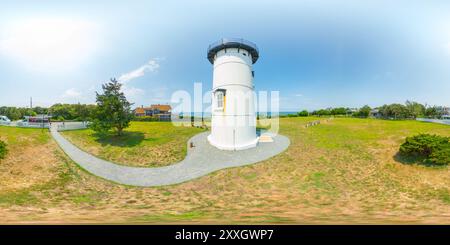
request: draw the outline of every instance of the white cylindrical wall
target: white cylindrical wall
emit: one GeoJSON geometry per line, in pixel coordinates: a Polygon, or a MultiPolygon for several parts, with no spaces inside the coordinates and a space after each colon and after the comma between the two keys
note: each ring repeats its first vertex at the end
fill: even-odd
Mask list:
{"type": "Polygon", "coordinates": [[[229,48],[218,51],[214,58],[212,111],[211,133],[208,137],[210,143],[220,149],[227,150],[238,150],[250,148],[256,146],[258,139],[256,133],[256,124],[255,101],[252,68],[252,59],[250,54],[246,49],[229,48]],[[223,107],[219,108],[217,94],[218,91],[224,92],[223,107]]]}

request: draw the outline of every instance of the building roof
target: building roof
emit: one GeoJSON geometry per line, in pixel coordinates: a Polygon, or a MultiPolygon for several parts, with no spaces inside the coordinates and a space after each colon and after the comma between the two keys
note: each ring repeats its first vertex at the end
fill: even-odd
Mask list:
{"type": "Polygon", "coordinates": [[[135,113],[138,114],[145,114],[145,108],[141,107],[139,107],[135,109],[135,113]]]}
{"type": "Polygon", "coordinates": [[[151,105],[150,109],[157,109],[161,111],[169,111],[171,110],[171,106],[169,105],[154,104],[152,105],[151,105]]]}
{"type": "Polygon", "coordinates": [[[259,51],[256,45],[256,44],[241,38],[222,38],[222,39],[213,43],[208,47],[207,56],[208,59],[213,65],[214,61],[214,57],[217,52],[223,49],[228,48],[239,48],[247,50],[251,54],[252,58],[252,63],[254,63],[258,60],[259,56],[259,51]]]}
{"type": "Polygon", "coordinates": [[[171,106],[170,105],[154,104],[149,107],[139,107],[134,110],[135,114],[145,114],[145,111],[149,110],[153,110],[158,109],[160,111],[169,111],[171,110],[171,106]]]}

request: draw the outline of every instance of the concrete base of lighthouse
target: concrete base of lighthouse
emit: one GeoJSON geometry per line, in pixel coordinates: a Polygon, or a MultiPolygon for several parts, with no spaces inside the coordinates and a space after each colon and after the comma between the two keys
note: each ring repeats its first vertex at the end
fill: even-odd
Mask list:
{"type": "MultiPolygon", "coordinates": [[[[238,115],[226,114],[222,112],[214,111],[211,120],[211,132],[207,138],[209,143],[220,150],[228,150],[232,151],[249,149],[257,146],[259,139],[255,125],[256,123],[256,118],[253,114],[245,115],[238,115]]],[[[232,105],[233,98],[228,101],[232,105]]],[[[230,93],[230,97],[232,98],[232,93],[230,93]]]]}
{"type": "Polygon", "coordinates": [[[213,140],[213,139],[212,135],[208,135],[208,137],[207,138],[209,143],[215,147],[221,150],[243,150],[252,148],[257,146],[259,139],[259,137],[257,137],[253,140],[249,142],[243,144],[235,145],[227,145],[221,144],[213,140]]]}

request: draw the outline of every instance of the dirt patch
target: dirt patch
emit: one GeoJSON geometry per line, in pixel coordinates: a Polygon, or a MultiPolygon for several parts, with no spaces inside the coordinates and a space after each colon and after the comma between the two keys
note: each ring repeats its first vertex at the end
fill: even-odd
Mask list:
{"type": "MultiPolygon", "coordinates": [[[[7,156],[0,164],[0,193],[5,191],[16,190],[30,187],[34,185],[41,184],[49,181],[56,177],[58,173],[54,170],[59,166],[60,162],[58,158],[55,154],[55,150],[59,149],[53,141],[49,142],[41,145],[30,145],[22,147],[13,147],[7,156]]],[[[21,140],[25,140],[25,137],[21,137],[21,140]]]]}

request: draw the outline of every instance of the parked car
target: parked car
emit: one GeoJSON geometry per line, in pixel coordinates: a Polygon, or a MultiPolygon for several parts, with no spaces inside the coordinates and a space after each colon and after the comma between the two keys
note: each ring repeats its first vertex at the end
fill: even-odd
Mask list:
{"type": "Polygon", "coordinates": [[[0,125],[8,125],[12,122],[11,121],[7,116],[1,116],[0,114],[0,125]]]}

